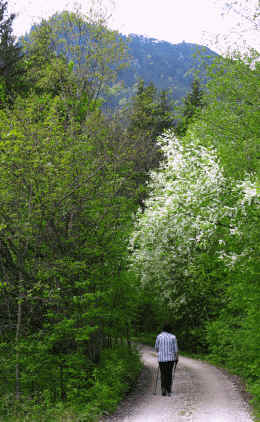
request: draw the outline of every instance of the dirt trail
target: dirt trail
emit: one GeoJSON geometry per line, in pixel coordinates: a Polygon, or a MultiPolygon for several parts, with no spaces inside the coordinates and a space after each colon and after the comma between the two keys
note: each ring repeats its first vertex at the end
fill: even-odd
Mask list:
{"type": "Polygon", "coordinates": [[[157,363],[156,355],[153,349],[145,346],[142,350],[142,356],[145,366],[144,371],[135,390],[128,397],[122,404],[116,413],[112,416],[102,421],[108,422],[226,422],[253,422],[248,406],[243,399],[237,386],[228,377],[215,367],[203,362],[188,358],[181,357],[176,370],[173,386],[173,393],[171,397],[161,396],[159,382],[156,395],[153,394],[154,384],[154,378],[156,373],[157,363]]]}

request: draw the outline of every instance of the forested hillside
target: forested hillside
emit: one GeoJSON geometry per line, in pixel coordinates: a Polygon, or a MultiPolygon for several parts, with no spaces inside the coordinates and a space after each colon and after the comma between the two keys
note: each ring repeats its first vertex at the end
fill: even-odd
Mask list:
{"type": "MultiPolygon", "coordinates": [[[[121,72],[120,75],[124,83],[123,93],[127,100],[136,90],[135,86],[140,78],[148,83],[153,83],[159,90],[169,90],[173,99],[180,101],[190,91],[193,79],[193,72],[201,70],[200,79],[204,82],[206,65],[210,63],[216,55],[213,51],[205,47],[198,45],[184,42],[177,44],[172,44],[168,42],[131,34],[129,37],[128,44],[130,59],[130,66],[121,72]]],[[[124,104],[124,96],[120,101],[124,104]]]]}
{"type": "MultiPolygon", "coordinates": [[[[145,334],[155,335],[166,320],[172,324],[182,350],[199,353],[243,377],[254,399],[255,407],[259,409],[259,325],[260,321],[259,254],[260,212],[259,189],[259,97],[259,58],[254,51],[245,56],[216,59],[208,68],[207,90],[197,74],[180,108],[173,105],[169,92],[163,90],[157,78],[138,81],[133,95],[121,108],[107,114],[104,101],[107,95],[120,96],[121,85],[111,90],[130,63],[126,41],[119,34],[108,29],[101,16],[94,21],[78,11],[64,13],[35,27],[21,46],[12,35],[13,15],[9,15],[7,2],[0,0],[0,302],[1,357],[0,418],[7,422],[98,421],[102,414],[113,411],[135,381],[141,367],[133,340],[145,334]]],[[[139,59],[144,60],[148,53],[144,50],[139,59]]],[[[132,37],[132,48],[138,37],[132,37]]]]}
{"type": "MultiPolygon", "coordinates": [[[[128,37],[118,34],[117,39],[118,44],[123,43],[127,48],[125,51],[125,57],[121,56],[121,67],[116,80],[111,79],[111,83],[107,87],[105,98],[106,102],[114,106],[125,105],[132,96],[136,94],[139,81],[144,80],[146,84],[153,83],[157,89],[170,91],[171,99],[180,102],[184,96],[188,93],[191,88],[194,72],[200,72],[200,76],[201,82],[205,82],[206,74],[205,70],[206,66],[210,64],[217,54],[208,48],[195,44],[188,43],[172,44],[168,42],[145,37],[132,34],[128,37]],[[127,67],[124,60],[127,56],[127,67]]],[[[56,48],[58,52],[63,51],[69,60],[75,62],[80,59],[83,62],[90,52],[87,48],[89,41],[94,30],[93,26],[85,27],[77,26],[71,20],[69,23],[71,31],[67,34],[63,24],[63,18],[62,14],[56,14],[49,21],[50,30],[57,31],[57,37],[56,48]],[[72,47],[76,39],[81,51],[80,56],[75,56],[75,46],[72,47]]],[[[33,31],[37,29],[33,27],[31,32],[21,40],[23,44],[30,43],[33,36],[33,31]]]]}

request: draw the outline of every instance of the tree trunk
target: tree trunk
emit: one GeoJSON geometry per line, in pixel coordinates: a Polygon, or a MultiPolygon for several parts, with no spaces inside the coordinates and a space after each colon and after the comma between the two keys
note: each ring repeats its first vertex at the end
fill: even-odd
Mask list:
{"type": "Polygon", "coordinates": [[[20,273],[19,278],[19,290],[18,301],[17,314],[16,335],[15,341],[16,349],[16,400],[20,400],[20,393],[21,395],[20,388],[20,366],[19,362],[20,354],[18,346],[19,346],[20,332],[21,330],[22,316],[22,276],[20,273]]]}

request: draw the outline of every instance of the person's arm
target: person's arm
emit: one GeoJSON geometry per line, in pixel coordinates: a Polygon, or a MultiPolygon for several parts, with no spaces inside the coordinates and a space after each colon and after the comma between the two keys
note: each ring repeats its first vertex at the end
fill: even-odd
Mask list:
{"type": "Polygon", "coordinates": [[[158,336],[157,336],[155,344],[155,348],[156,352],[159,352],[159,341],[158,336]]]}
{"type": "Polygon", "coordinates": [[[177,340],[175,337],[175,341],[176,355],[176,366],[177,364],[179,359],[179,355],[178,346],[177,340]]]}

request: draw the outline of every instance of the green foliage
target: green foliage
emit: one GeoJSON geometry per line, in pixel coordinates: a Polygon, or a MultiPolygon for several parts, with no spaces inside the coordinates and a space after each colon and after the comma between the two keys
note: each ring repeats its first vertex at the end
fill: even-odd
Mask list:
{"type": "Polygon", "coordinates": [[[73,105],[63,97],[33,94],[30,98],[17,100],[12,111],[1,112],[0,130],[1,134],[1,174],[0,193],[2,206],[1,211],[1,287],[1,328],[3,336],[1,345],[3,358],[2,375],[6,381],[1,394],[16,392],[17,398],[32,396],[37,400],[44,394],[52,404],[60,400],[68,403],[85,400],[94,365],[98,363],[103,349],[111,346],[121,338],[128,338],[135,307],[135,280],[126,274],[126,248],[132,213],[136,207],[135,194],[125,176],[129,171],[121,152],[120,144],[113,141],[112,134],[101,112],[90,103],[85,102],[84,111],[79,120],[73,105]],[[7,355],[8,348],[14,351],[7,355]]]}
{"type": "Polygon", "coordinates": [[[209,345],[210,359],[214,362],[229,369],[246,380],[248,391],[252,393],[255,406],[259,412],[260,406],[259,372],[260,364],[260,359],[258,351],[260,342],[259,329],[260,319],[259,304],[260,298],[259,281],[259,245],[256,239],[259,235],[259,225],[255,219],[255,224],[254,228],[247,226],[247,230],[252,236],[248,236],[247,243],[249,245],[251,252],[250,258],[243,261],[240,266],[235,269],[229,274],[230,284],[225,293],[225,304],[220,311],[218,317],[215,321],[209,322],[207,328],[207,340],[209,345]]]}
{"type": "Polygon", "coordinates": [[[21,89],[22,77],[24,71],[22,64],[22,50],[12,33],[13,31],[12,25],[15,18],[14,14],[8,15],[8,5],[7,1],[1,0],[0,3],[0,107],[2,108],[8,104],[12,104],[17,94],[21,89]]]}
{"type": "Polygon", "coordinates": [[[224,168],[226,174],[231,177],[242,178],[248,173],[256,172],[259,178],[259,123],[260,119],[259,110],[259,75],[260,69],[257,52],[252,52],[249,56],[245,57],[238,55],[235,57],[217,60],[215,64],[209,68],[209,72],[210,80],[207,87],[207,94],[205,100],[207,105],[199,115],[197,121],[193,126],[193,130],[205,145],[214,145],[218,151],[218,155],[224,168]]]}
{"type": "Polygon", "coordinates": [[[29,34],[22,38],[28,52],[32,50],[30,44],[35,44],[34,52],[43,60],[50,51],[54,49],[60,58],[62,54],[72,66],[76,75],[80,90],[85,90],[92,99],[101,97],[112,106],[116,107],[127,104],[130,98],[136,94],[136,87],[140,79],[149,85],[151,83],[162,91],[169,91],[171,99],[179,102],[190,90],[193,78],[191,72],[201,67],[197,54],[198,50],[205,61],[201,74],[204,81],[206,64],[210,63],[216,55],[213,51],[194,44],[183,43],[175,45],[169,43],[131,34],[128,38],[114,31],[108,30],[105,20],[99,16],[93,19],[84,15],[76,9],[73,13],[64,12],[55,15],[47,21],[42,21],[40,25],[33,27],[29,34]],[[47,41],[48,49],[43,49],[39,46],[47,41]]]}
{"type": "Polygon", "coordinates": [[[181,116],[178,116],[175,132],[178,136],[184,136],[188,128],[191,123],[192,119],[196,118],[196,115],[200,112],[201,108],[205,105],[203,101],[203,91],[200,84],[199,80],[195,78],[192,83],[192,87],[191,92],[188,93],[184,99],[183,105],[179,107],[179,113],[181,113],[181,116]]]}
{"type": "MultiPolygon", "coordinates": [[[[137,286],[135,277],[127,272],[127,248],[129,232],[132,226],[132,215],[136,211],[139,189],[133,174],[135,152],[133,143],[127,142],[125,134],[119,132],[120,126],[106,118],[101,110],[102,96],[122,65],[124,48],[116,33],[108,32],[103,21],[95,25],[78,13],[64,13],[59,19],[56,15],[49,21],[44,21],[32,31],[31,40],[26,46],[26,55],[23,62],[26,70],[22,96],[16,94],[11,108],[2,109],[0,117],[0,276],[1,382],[1,414],[6,420],[79,421],[95,419],[104,410],[112,410],[134,379],[140,367],[139,359],[135,353],[113,350],[120,343],[129,345],[132,326],[136,313],[137,286]],[[56,34],[61,30],[70,37],[72,27],[80,28],[89,37],[90,45],[69,45],[56,34]],[[100,378],[107,375],[114,369],[112,388],[100,378]],[[112,364],[104,361],[103,353],[111,353],[112,364]],[[95,400],[96,391],[100,391],[100,401],[95,400]]],[[[1,98],[5,100],[7,84],[1,80],[1,98]]]]}
{"type": "MultiPolygon", "coordinates": [[[[137,87],[137,93],[132,99],[128,106],[126,106],[122,113],[126,123],[126,135],[130,148],[134,150],[134,177],[138,186],[144,186],[148,174],[150,170],[157,167],[161,158],[161,153],[155,141],[158,135],[173,125],[173,118],[172,103],[167,92],[163,91],[159,92],[152,83],[146,86],[144,81],[140,80],[137,87]]],[[[140,205],[145,195],[145,189],[140,189],[140,205]]]]}
{"type": "Polygon", "coordinates": [[[157,328],[156,326],[157,330],[153,333],[138,333],[137,337],[135,337],[135,341],[139,343],[140,344],[148,345],[152,347],[156,346],[155,345],[156,337],[158,334],[158,326],[157,328]]]}
{"type": "Polygon", "coordinates": [[[133,234],[131,246],[133,269],[137,272],[143,291],[155,290],[157,301],[156,305],[151,301],[152,308],[159,307],[168,309],[168,317],[172,322],[182,348],[194,352],[209,352],[210,359],[242,377],[253,395],[256,410],[260,403],[259,377],[259,237],[260,230],[259,221],[259,68],[256,52],[249,56],[245,57],[238,56],[219,60],[210,69],[210,80],[202,100],[204,107],[192,116],[185,136],[179,144],[171,132],[158,139],[166,157],[157,172],[152,173],[149,188],[150,195],[145,202],[145,209],[137,214],[136,229],[133,234]]]}
{"type": "MultiPolygon", "coordinates": [[[[259,366],[259,264],[260,203],[255,174],[251,174],[247,180],[239,181],[225,176],[214,149],[203,147],[191,128],[181,142],[176,139],[172,131],[166,132],[158,141],[164,153],[165,158],[157,171],[152,172],[149,185],[149,195],[145,202],[145,210],[139,210],[130,245],[132,270],[136,272],[140,282],[140,287],[150,298],[150,292],[154,292],[155,302],[151,301],[151,307],[166,310],[182,349],[186,349],[192,352],[209,352],[216,362],[224,365],[244,378],[255,395],[255,401],[259,402],[258,390],[259,366]]],[[[149,315],[154,315],[149,309],[149,315]]]]}
{"type": "Polygon", "coordinates": [[[85,387],[81,384],[81,380],[77,378],[78,372],[74,375],[71,371],[71,380],[75,382],[73,390],[74,398],[67,402],[56,400],[54,403],[49,394],[49,389],[44,390],[40,397],[24,397],[21,402],[13,401],[12,394],[5,394],[2,398],[0,408],[0,415],[5,418],[5,422],[25,422],[29,421],[46,422],[60,422],[65,421],[72,422],[95,422],[99,420],[100,416],[110,413],[114,411],[119,402],[132,387],[136,381],[142,367],[138,353],[134,349],[130,349],[125,346],[120,346],[103,352],[99,364],[92,373],[89,381],[89,385],[85,387]]]}
{"type": "MultiPolygon", "coordinates": [[[[166,92],[158,92],[147,75],[148,85],[141,81],[126,114],[106,117],[101,110],[104,99],[111,92],[117,95],[123,85],[116,80],[126,60],[126,48],[122,38],[108,30],[103,19],[92,19],[77,11],[54,16],[34,28],[24,45],[26,55],[21,61],[17,59],[18,48],[10,34],[13,16],[0,22],[8,42],[1,38],[0,53],[5,55],[10,49],[10,74],[0,74],[0,100],[13,106],[0,111],[0,317],[1,395],[0,414],[7,421],[95,421],[104,412],[111,412],[133,383],[140,370],[139,355],[129,349],[131,336],[155,332],[166,318],[174,324],[181,347],[194,352],[209,351],[211,358],[245,378],[255,399],[259,400],[259,358],[257,352],[259,344],[259,178],[259,65],[255,57],[222,60],[211,67],[211,79],[203,99],[197,81],[185,101],[185,136],[180,143],[169,130],[159,141],[166,158],[157,172],[151,172],[151,184],[146,185],[147,174],[158,165],[162,152],[154,139],[173,124],[172,105],[166,92]],[[142,208],[138,213],[130,254],[128,246],[138,202],[142,208]],[[124,127],[120,118],[128,120],[124,127]],[[201,111],[193,110],[204,105],[201,111]],[[129,270],[129,258],[133,265],[129,270]]],[[[145,40],[141,39],[142,49],[146,54],[137,60],[148,59],[150,67],[157,63],[145,40]]],[[[171,49],[162,42],[170,64],[171,49]]],[[[160,44],[152,41],[153,51],[158,51],[160,44]]],[[[182,51],[190,49],[184,42],[182,51]]],[[[138,79],[134,71],[132,84],[138,79]]],[[[183,78],[183,69],[176,72],[183,78]]]]}
{"type": "MultiPolygon", "coordinates": [[[[87,15],[83,15],[78,9],[73,12],[67,12],[65,11],[60,14],[56,14],[47,21],[43,20],[40,25],[33,27],[29,35],[23,38],[23,43],[26,48],[28,56],[32,60],[33,68],[38,65],[41,75],[40,79],[46,77],[46,82],[48,82],[49,74],[42,65],[46,62],[51,64],[50,71],[55,72],[61,81],[64,77],[58,66],[55,70],[55,63],[59,65],[64,59],[69,65],[69,69],[73,71],[73,75],[76,83],[78,96],[87,95],[89,100],[95,101],[99,98],[104,96],[110,85],[116,81],[119,70],[126,66],[127,62],[127,56],[126,43],[118,33],[107,29],[106,23],[100,16],[96,16],[94,20],[87,15]]],[[[33,78],[35,78],[35,72],[31,72],[33,78]]]]}
{"type": "Polygon", "coordinates": [[[128,132],[130,136],[140,136],[141,134],[145,137],[148,137],[154,140],[166,129],[170,128],[173,124],[173,116],[171,110],[171,106],[168,94],[165,91],[159,92],[151,82],[146,88],[144,82],[142,79],[137,86],[137,93],[130,104],[128,132]]]}
{"type": "MultiPolygon", "coordinates": [[[[238,54],[234,57],[223,59],[210,68],[210,80],[206,97],[207,106],[201,112],[192,127],[196,134],[204,145],[215,145],[225,174],[234,179],[238,179],[249,174],[256,180],[255,189],[259,194],[258,186],[259,182],[259,128],[259,65],[256,52],[252,52],[244,57],[238,54]]],[[[253,395],[256,408],[260,408],[259,370],[260,364],[258,351],[260,342],[259,335],[259,259],[259,213],[255,207],[255,202],[251,201],[247,209],[247,217],[241,227],[240,240],[233,238],[233,244],[240,253],[244,244],[249,252],[245,257],[240,257],[240,264],[222,275],[220,279],[223,287],[223,302],[213,318],[208,321],[206,332],[211,359],[217,363],[226,367],[246,380],[248,389],[253,395]]],[[[231,242],[231,237],[225,241],[231,242]]]]}
{"type": "MultiPolygon", "coordinates": [[[[230,232],[231,236],[224,238],[225,243],[241,254],[239,261],[222,274],[214,268],[214,273],[220,275],[219,281],[222,288],[222,301],[216,300],[217,307],[214,315],[207,322],[205,333],[211,359],[218,364],[226,367],[246,380],[248,390],[253,394],[255,408],[259,411],[260,405],[259,370],[260,364],[258,351],[260,342],[259,333],[259,240],[259,211],[256,206],[257,201],[253,200],[247,204],[245,217],[242,223],[240,233],[235,234],[233,226],[230,232]],[[243,249],[249,251],[243,256],[243,249]]],[[[253,51],[248,55],[244,56],[237,54],[233,57],[219,60],[210,69],[210,80],[207,87],[207,94],[205,98],[206,105],[190,128],[204,145],[214,145],[216,149],[225,174],[232,180],[250,176],[255,181],[254,190],[259,196],[259,135],[260,131],[259,100],[259,71],[258,54],[253,51]]]]}
{"type": "Polygon", "coordinates": [[[141,364],[137,352],[130,352],[126,347],[108,351],[103,354],[101,364],[95,372],[95,385],[89,390],[90,404],[90,408],[93,407],[97,409],[101,413],[110,413],[114,411],[118,403],[133,385],[136,380],[141,368],[141,364]]]}

